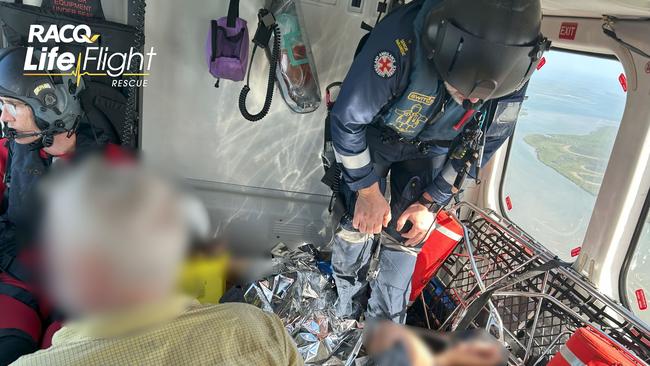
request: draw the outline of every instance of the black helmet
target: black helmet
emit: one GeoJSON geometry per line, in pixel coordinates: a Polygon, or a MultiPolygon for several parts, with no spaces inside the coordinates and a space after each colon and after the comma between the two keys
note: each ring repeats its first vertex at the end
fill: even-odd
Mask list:
{"type": "Polygon", "coordinates": [[[544,52],[550,48],[550,43],[541,33],[541,24],[542,16],[540,0],[445,0],[431,10],[426,19],[422,39],[427,56],[431,60],[443,79],[469,99],[477,98],[483,101],[504,96],[520,89],[530,78],[544,52]]]}
{"type": "MultiPolygon", "coordinates": [[[[42,71],[43,76],[26,76],[24,69],[25,60],[27,56],[27,49],[23,47],[12,47],[10,48],[0,49],[0,97],[8,97],[22,101],[30,107],[41,133],[21,135],[7,128],[3,128],[3,134],[10,139],[32,136],[40,136],[45,146],[51,145],[53,136],[62,133],[73,133],[77,127],[83,114],[80,102],[79,95],[84,89],[83,79],[79,79],[79,85],[74,75],[53,75],[64,73],[59,70],[42,71]]],[[[34,64],[41,56],[39,52],[34,52],[34,64]]]]}

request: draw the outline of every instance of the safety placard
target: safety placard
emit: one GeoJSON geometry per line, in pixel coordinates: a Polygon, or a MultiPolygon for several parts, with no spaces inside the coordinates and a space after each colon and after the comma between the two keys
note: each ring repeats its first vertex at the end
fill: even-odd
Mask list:
{"type": "Polygon", "coordinates": [[[100,0],[44,0],[42,4],[43,9],[47,9],[59,14],[95,18],[103,19],[104,15],[101,2],[100,0]]]}
{"type": "Polygon", "coordinates": [[[647,301],[643,289],[637,289],[635,292],[636,297],[639,309],[642,310],[646,310],[647,308],[647,301]]]}
{"type": "Polygon", "coordinates": [[[561,24],[559,36],[560,39],[571,40],[575,40],[577,32],[578,27],[578,23],[574,22],[564,22],[561,24]]]}
{"type": "Polygon", "coordinates": [[[512,210],[513,206],[512,207],[512,202],[510,196],[507,196],[505,199],[505,201],[507,208],[509,211],[512,210]]]}

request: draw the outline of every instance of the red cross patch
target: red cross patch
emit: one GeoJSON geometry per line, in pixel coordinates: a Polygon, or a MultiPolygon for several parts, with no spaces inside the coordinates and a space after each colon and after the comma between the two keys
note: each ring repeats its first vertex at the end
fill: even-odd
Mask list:
{"type": "Polygon", "coordinates": [[[397,68],[396,63],[396,59],[391,53],[386,51],[382,51],[375,57],[374,62],[374,69],[377,74],[381,77],[385,78],[389,78],[393,76],[397,68]]]}

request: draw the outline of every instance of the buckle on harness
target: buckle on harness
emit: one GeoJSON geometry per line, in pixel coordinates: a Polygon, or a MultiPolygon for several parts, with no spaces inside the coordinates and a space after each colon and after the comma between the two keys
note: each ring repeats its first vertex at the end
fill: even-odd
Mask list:
{"type": "Polygon", "coordinates": [[[421,154],[427,154],[430,150],[432,143],[419,140],[420,139],[409,140],[401,136],[395,131],[391,128],[383,126],[379,128],[381,128],[381,133],[380,137],[383,144],[391,144],[399,142],[402,143],[413,145],[418,149],[421,154]]]}
{"type": "Polygon", "coordinates": [[[418,139],[414,141],[414,144],[419,151],[423,154],[427,154],[429,151],[429,144],[418,139]]]}

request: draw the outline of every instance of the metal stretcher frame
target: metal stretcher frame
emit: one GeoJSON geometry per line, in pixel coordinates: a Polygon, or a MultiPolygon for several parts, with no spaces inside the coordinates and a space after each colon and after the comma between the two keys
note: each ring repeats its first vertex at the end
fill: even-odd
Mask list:
{"type": "Polygon", "coordinates": [[[555,256],[521,229],[492,210],[483,210],[467,202],[462,202],[450,207],[451,216],[463,223],[465,238],[454,254],[447,259],[438,273],[438,280],[444,285],[446,294],[457,306],[442,320],[441,330],[455,330],[466,315],[468,308],[483,294],[490,292],[489,298],[479,315],[470,323],[475,327],[484,327],[492,331],[502,342],[511,341],[512,364],[539,365],[553,355],[578,326],[588,326],[598,329],[616,344],[631,351],[638,357],[641,365],[647,365],[650,360],[650,328],[627,309],[601,293],[585,279],[566,264],[555,267],[550,262],[560,262],[555,256]],[[482,266],[483,272],[477,262],[491,262],[490,254],[497,257],[495,261],[482,266]],[[545,268],[544,263],[552,269],[537,273],[534,269],[545,268]],[[457,217],[464,217],[463,222],[457,217]]]}

